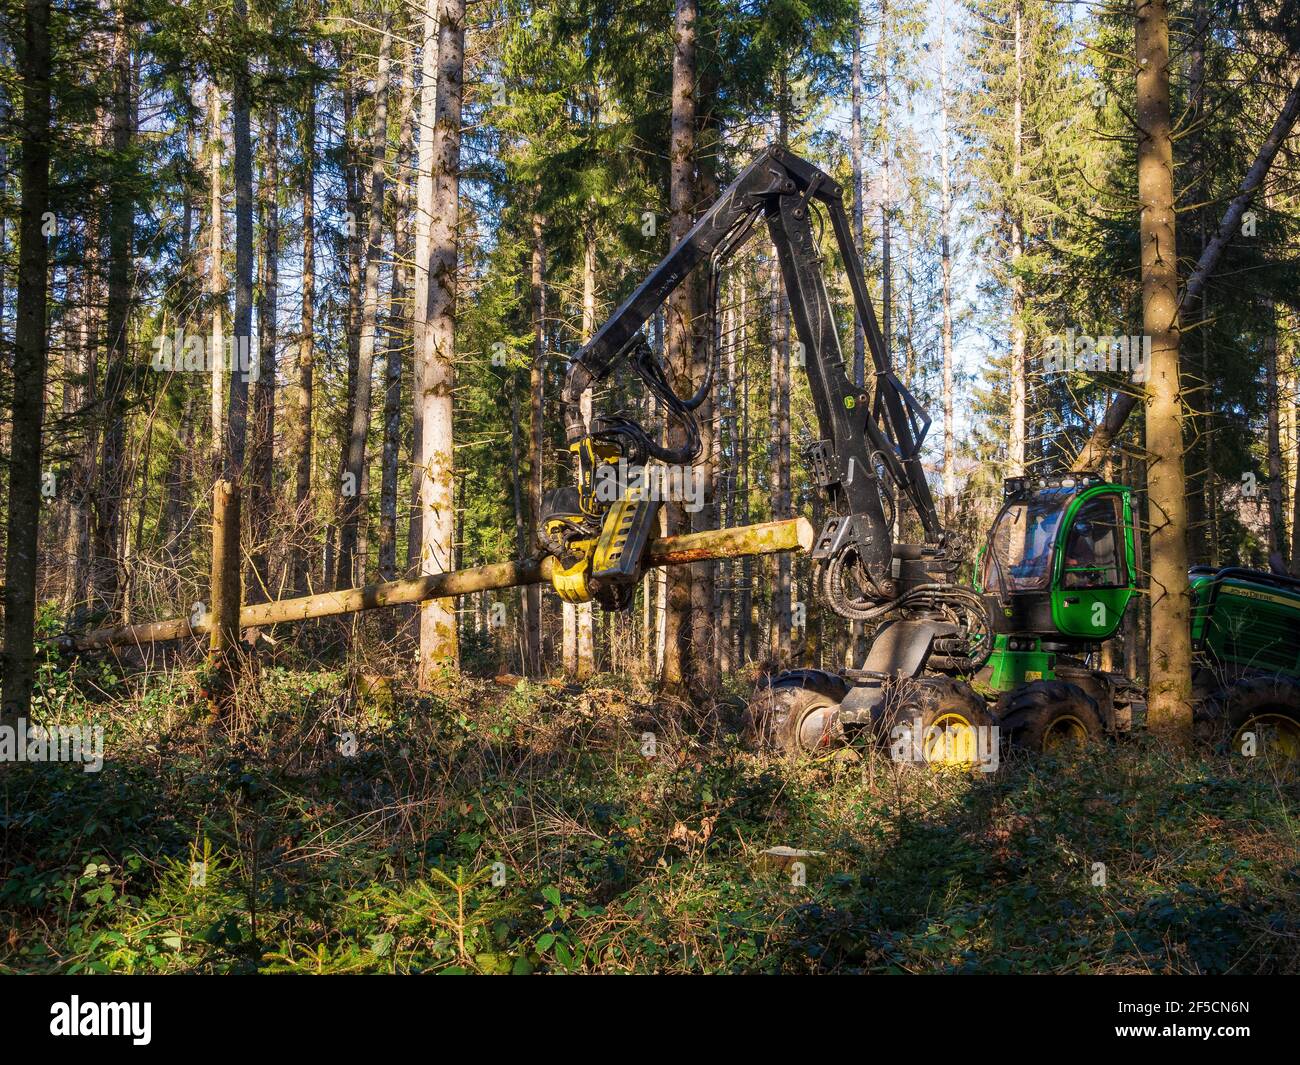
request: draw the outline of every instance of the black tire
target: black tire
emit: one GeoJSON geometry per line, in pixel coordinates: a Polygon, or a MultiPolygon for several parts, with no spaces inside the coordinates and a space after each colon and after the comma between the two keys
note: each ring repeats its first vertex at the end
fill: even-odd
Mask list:
{"type": "Polygon", "coordinates": [[[1197,707],[1195,716],[1197,736],[1215,743],[1218,748],[1228,753],[1245,754],[1248,748],[1257,755],[1276,753],[1293,761],[1300,760],[1300,680],[1280,675],[1268,675],[1245,679],[1223,690],[1197,707]]]}
{"type": "Polygon", "coordinates": [[[838,720],[838,710],[841,696],[833,690],[777,684],[759,691],[749,703],[746,732],[751,744],[760,749],[779,751],[794,757],[838,745],[844,741],[844,731],[838,720]]]}
{"type": "Polygon", "coordinates": [[[902,683],[875,724],[877,735],[895,760],[941,766],[975,768],[979,766],[979,747],[974,729],[992,727],[997,722],[983,699],[967,684],[947,678],[925,678],[902,683]]]}
{"type": "Polygon", "coordinates": [[[1101,740],[1104,735],[1102,719],[1095,701],[1075,685],[1056,680],[1032,682],[1013,692],[998,722],[1003,738],[1013,747],[1038,753],[1046,753],[1101,740]]]}

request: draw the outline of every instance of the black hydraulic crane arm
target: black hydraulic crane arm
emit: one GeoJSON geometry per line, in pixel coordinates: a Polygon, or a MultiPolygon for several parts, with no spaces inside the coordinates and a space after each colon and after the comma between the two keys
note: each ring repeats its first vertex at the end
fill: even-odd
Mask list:
{"type": "MultiPolygon", "coordinates": [[[[831,503],[833,514],[814,547],[814,558],[823,562],[851,555],[871,600],[891,600],[898,594],[892,534],[882,501],[880,475],[888,477],[917,513],[929,545],[941,546],[945,537],[920,461],[920,450],[931,421],[889,365],[838,184],[818,168],[781,147],[773,145],[757,156],[571,361],[562,393],[568,441],[571,447],[590,437],[646,436],[625,418],[595,419],[588,427],[579,406],[584,391],[610,374],[622,359],[638,349],[638,372],[662,375],[640,334],[643,326],[691,271],[707,259],[714,269],[742,245],[760,216],[766,223],[780,264],[822,438],[807,451],[814,476],[831,503]],[[823,261],[811,221],[815,212],[824,210],[849,277],[854,305],[874,365],[874,386],[870,393],[857,387],[848,375],[822,269],[823,261]]],[[[687,412],[699,402],[700,397],[686,401],[671,396],[687,412]]],[[[678,459],[692,462],[696,453],[678,459]]]]}

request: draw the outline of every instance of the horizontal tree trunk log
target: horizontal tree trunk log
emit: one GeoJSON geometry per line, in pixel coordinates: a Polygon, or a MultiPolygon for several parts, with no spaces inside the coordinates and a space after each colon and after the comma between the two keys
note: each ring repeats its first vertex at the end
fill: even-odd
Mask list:
{"type": "MultiPolygon", "coordinates": [[[[550,580],[554,559],[549,556],[502,563],[284,600],[245,605],[240,612],[240,629],[336,616],[483,591],[542,583],[550,580]]],[[[658,567],[810,549],[815,531],[805,517],[747,526],[697,532],[653,540],[647,546],[647,567],[658,567]]],[[[79,652],[118,646],[140,645],[204,635],[209,631],[211,616],[206,613],[195,622],[180,619],[99,629],[82,634],[66,634],[62,639],[62,650],[79,652]]]]}

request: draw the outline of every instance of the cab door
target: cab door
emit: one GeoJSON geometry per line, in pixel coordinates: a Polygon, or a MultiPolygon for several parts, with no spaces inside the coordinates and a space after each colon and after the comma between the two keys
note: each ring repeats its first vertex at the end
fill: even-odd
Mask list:
{"type": "Polygon", "coordinates": [[[1080,494],[1068,508],[1057,539],[1052,582],[1052,613],[1054,626],[1062,635],[1091,640],[1104,640],[1115,634],[1137,586],[1130,491],[1123,486],[1101,485],[1080,494]]]}

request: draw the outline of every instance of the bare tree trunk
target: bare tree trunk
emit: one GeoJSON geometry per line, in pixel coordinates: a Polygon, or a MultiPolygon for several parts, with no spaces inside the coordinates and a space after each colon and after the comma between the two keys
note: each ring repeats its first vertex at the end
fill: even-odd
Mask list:
{"type": "Polygon", "coordinates": [[[942,402],[944,426],[942,483],[943,487],[943,522],[950,527],[956,517],[956,480],[955,453],[952,288],[951,222],[953,195],[950,167],[950,139],[948,115],[949,90],[947,58],[947,23],[948,11],[946,3],[941,8],[942,27],[939,44],[940,142],[941,189],[940,210],[940,231],[942,286],[942,402]]]}
{"type": "MultiPolygon", "coordinates": [[[[780,519],[793,515],[791,481],[791,336],[788,294],[778,270],[779,306],[776,386],[778,398],[777,458],[776,472],[775,518],[780,519]]],[[[785,662],[792,652],[793,633],[792,602],[793,577],[791,556],[783,555],[777,558],[776,616],[779,642],[778,661],[785,662]]]]}
{"type": "MultiPolygon", "coordinates": [[[[544,376],[546,345],[545,249],[543,239],[543,219],[535,213],[532,218],[532,241],[530,261],[530,289],[534,336],[534,348],[529,377],[529,394],[528,477],[527,488],[529,521],[533,526],[539,520],[543,490],[544,420],[544,376]]],[[[542,636],[541,588],[529,585],[523,591],[525,617],[524,628],[525,671],[530,675],[539,675],[544,671],[542,636]]]]}
{"type": "Polygon", "coordinates": [[[260,602],[271,596],[271,579],[269,571],[269,546],[273,500],[273,453],[275,430],[275,411],[279,236],[278,205],[279,182],[278,159],[278,112],[273,107],[266,116],[264,132],[264,169],[258,192],[262,231],[262,281],[258,307],[259,337],[258,374],[253,400],[253,425],[249,485],[249,520],[251,536],[250,569],[247,581],[249,602],[260,602]]]}
{"type": "Polygon", "coordinates": [[[124,502],[127,431],[125,399],[130,376],[129,323],[133,267],[133,198],[124,179],[126,159],[134,129],[133,84],[130,40],[126,13],[119,6],[113,46],[113,90],[112,147],[120,168],[109,199],[109,240],[106,373],[103,400],[105,430],[94,494],[94,592],[103,610],[119,615],[127,605],[121,601],[124,502]]]}
{"type": "Polygon", "coordinates": [[[1294,568],[1296,563],[1293,548],[1295,531],[1293,519],[1297,484],[1297,368],[1295,358],[1293,333],[1287,331],[1294,318],[1282,312],[1282,320],[1278,322],[1280,391],[1279,400],[1281,426],[1283,531],[1282,540],[1289,563],[1288,573],[1294,568]],[[1282,352],[1285,345],[1289,357],[1284,362],[1282,352]],[[1283,344],[1290,337],[1290,343],[1283,344]]]}
{"type": "MultiPolygon", "coordinates": [[[[672,104],[670,144],[670,240],[674,247],[684,238],[692,223],[695,198],[696,82],[696,42],[697,0],[676,0],[673,31],[672,104]]],[[[667,593],[662,684],[671,691],[680,691],[684,683],[690,633],[691,574],[682,567],[667,575],[667,593]]],[[[670,296],[668,308],[667,361],[676,393],[689,395],[693,357],[694,285],[681,283],[670,296]]],[[[686,531],[686,517],[681,502],[669,501],[663,507],[669,536],[686,531]]],[[[670,428],[668,442],[673,449],[684,445],[685,429],[675,422],[670,428]]]]}
{"type": "Polygon", "coordinates": [[[577,628],[576,609],[575,605],[565,602],[561,608],[561,670],[566,677],[572,677],[576,675],[577,669],[577,628]]]}
{"type": "Polygon", "coordinates": [[[413,356],[413,405],[411,463],[410,510],[406,564],[407,574],[411,575],[419,570],[422,553],[422,511],[423,397],[425,392],[423,380],[423,335],[428,315],[429,277],[429,237],[432,209],[433,185],[432,178],[434,134],[436,121],[437,23],[436,10],[428,13],[422,19],[421,77],[416,187],[412,324],[413,356]]]}
{"type": "Polygon", "coordinates": [[[1018,0],[1014,9],[1015,82],[1013,106],[1013,149],[1012,170],[1013,200],[1010,205],[1011,221],[1011,273],[1010,284],[1012,297],[1011,428],[1008,456],[1008,474],[1014,476],[1025,472],[1027,407],[1025,301],[1024,284],[1016,268],[1024,251],[1024,233],[1019,205],[1014,198],[1019,196],[1023,153],[1023,112],[1024,72],[1022,8],[1018,0]]]}
{"type": "MultiPolygon", "coordinates": [[[[859,0],[854,0],[854,7],[851,52],[851,118],[850,161],[853,193],[852,212],[852,224],[855,247],[860,257],[865,257],[865,218],[862,156],[863,152],[862,99],[863,93],[862,30],[862,14],[859,0]]],[[[865,387],[865,338],[862,324],[854,314],[854,348],[853,379],[860,389],[865,387]]]]}
{"type": "MultiPolygon", "coordinates": [[[[214,484],[213,536],[211,586],[213,623],[209,647],[210,660],[220,674],[226,674],[239,637],[240,585],[240,519],[247,430],[248,402],[248,375],[238,371],[239,361],[231,360],[236,372],[231,373],[220,478],[214,484]]],[[[234,157],[235,215],[235,296],[232,329],[236,352],[250,351],[252,318],[253,229],[252,174],[249,68],[245,65],[235,67],[232,90],[232,126],[234,157]]],[[[248,20],[246,0],[234,0],[235,21],[246,29],[248,20]]]]}
{"type": "MultiPolygon", "coordinates": [[[[580,642],[579,605],[563,602],[561,610],[561,667],[564,674],[570,677],[583,676],[580,660],[581,653],[580,642]]],[[[594,327],[594,291],[595,277],[594,238],[587,233],[584,245],[583,289],[583,313],[580,343],[586,344],[594,327]]],[[[580,411],[585,423],[589,424],[592,411],[592,400],[591,389],[586,389],[580,398],[580,411]]],[[[590,642],[590,604],[585,603],[587,638],[590,642]]]]}
{"type": "MultiPolygon", "coordinates": [[[[715,651],[719,635],[717,622],[716,583],[717,564],[709,562],[692,567],[691,588],[690,681],[697,699],[705,701],[718,689],[718,673],[715,663],[715,651]]],[[[715,376],[713,386],[697,410],[701,447],[700,457],[691,473],[698,476],[704,492],[689,520],[692,531],[702,531],[718,527],[717,498],[711,484],[714,467],[714,409],[717,405],[719,383],[715,376]]],[[[713,80],[707,72],[703,79],[697,104],[699,139],[697,154],[699,159],[696,196],[701,204],[712,204],[718,196],[716,165],[722,147],[719,132],[708,110],[715,98],[715,92],[710,91],[713,80]]],[[[717,323],[712,321],[708,300],[707,271],[698,271],[696,277],[696,313],[692,339],[692,359],[689,391],[694,395],[710,371],[710,361],[716,358],[717,323]]],[[[717,40],[715,36],[705,45],[716,51],[717,40]]]]}
{"type": "Polygon", "coordinates": [[[210,216],[208,291],[211,303],[210,366],[210,392],[211,452],[215,461],[219,461],[222,442],[225,341],[224,334],[225,294],[226,288],[223,262],[224,226],[221,161],[222,148],[221,92],[214,78],[209,84],[207,96],[208,128],[210,216]]]}
{"type": "MultiPolygon", "coordinates": [[[[720,528],[735,525],[736,360],[736,333],[739,317],[733,299],[729,299],[719,339],[725,353],[720,368],[719,395],[722,401],[715,405],[712,467],[714,496],[719,510],[718,521],[720,528]]],[[[718,597],[717,634],[713,666],[715,674],[725,677],[732,671],[734,658],[732,649],[734,633],[733,616],[736,569],[734,560],[727,560],[720,565],[721,590],[718,597]]],[[[735,289],[733,277],[728,279],[729,292],[735,289]]]]}
{"type": "Polygon", "coordinates": [[[0,725],[13,729],[29,712],[34,679],[34,646],[38,536],[40,523],[44,398],[49,342],[47,330],[48,248],[44,226],[48,203],[50,162],[51,80],[48,0],[25,0],[21,42],[18,57],[22,104],[20,183],[19,264],[13,358],[14,381],[24,385],[13,389],[4,580],[5,609],[0,725]]]}
{"type": "MultiPolygon", "coordinates": [[[[515,545],[517,557],[524,558],[529,554],[529,518],[526,506],[524,479],[526,475],[524,449],[522,439],[522,417],[518,383],[514,370],[509,370],[506,376],[506,387],[508,392],[510,408],[511,471],[511,494],[515,523],[515,545]]],[[[525,677],[530,675],[530,648],[528,628],[528,597],[521,588],[518,630],[519,670],[525,677]]]]}
{"type": "MultiPolygon", "coordinates": [[[[453,491],[453,406],[459,201],[460,140],[465,39],[465,0],[427,0],[425,19],[438,19],[437,87],[432,170],[420,180],[431,180],[427,316],[419,356],[423,365],[420,375],[423,391],[419,400],[423,421],[422,452],[422,574],[444,572],[452,567],[455,526],[453,491]]],[[[429,687],[437,670],[445,665],[455,666],[458,659],[455,603],[435,599],[422,604],[420,632],[420,684],[429,687]]]]}
{"type": "MultiPolygon", "coordinates": [[[[593,226],[588,226],[584,250],[582,320],[581,343],[585,345],[594,333],[596,326],[596,235],[593,226]]],[[[578,679],[586,679],[595,672],[595,660],[593,634],[592,604],[588,602],[576,606],[576,652],[575,673],[578,679]]],[[[582,416],[588,424],[591,416],[592,396],[589,388],[581,398],[582,416]]]]}
{"type": "MultiPolygon", "coordinates": [[[[1186,464],[1188,484],[1189,536],[1189,561],[1193,564],[1206,563],[1209,558],[1209,516],[1211,479],[1209,434],[1213,431],[1210,409],[1213,402],[1208,359],[1208,316],[1203,298],[1200,302],[1200,358],[1194,361],[1185,351],[1182,376],[1188,409],[1187,426],[1189,437],[1186,464]]],[[[1209,242],[1208,219],[1210,161],[1205,150],[1205,56],[1209,25],[1208,0],[1193,0],[1191,35],[1188,51],[1187,125],[1188,139],[1186,164],[1196,173],[1192,192],[1195,222],[1202,254],[1209,242]]],[[[1183,321],[1188,319],[1184,308],[1183,321]]]]}
{"type": "MultiPolygon", "coordinates": [[[[749,333],[746,324],[748,313],[747,302],[750,289],[750,278],[746,272],[741,274],[740,305],[742,309],[739,342],[740,372],[740,437],[737,451],[741,481],[739,488],[740,499],[738,525],[748,524],[750,515],[749,497],[750,489],[750,408],[748,342],[749,333]]],[[[754,575],[752,560],[747,557],[741,560],[741,582],[739,602],[738,660],[741,665],[754,657],[752,620],[754,575]]]]}
{"type": "Polygon", "coordinates": [[[1266,404],[1267,430],[1266,450],[1267,454],[1268,551],[1270,567],[1282,572],[1286,569],[1285,485],[1283,469],[1278,360],[1279,331],[1277,327],[1277,309],[1270,303],[1265,305],[1265,320],[1268,333],[1265,339],[1266,404]]]}
{"type": "Polygon", "coordinates": [[[389,327],[386,345],[384,410],[378,560],[381,581],[392,581],[397,577],[397,505],[401,415],[402,349],[410,332],[409,291],[410,221],[413,133],[411,120],[414,103],[414,71],[407,68],[413,63],[413,55],[408,55],[402,64],[399,79],[403,77],[398,122],[400,137],[397,155],[397,178],[395,205],[394,250],[390,294],[389,327]]]}
{"type": "MultiPolygon", "coordinates": [[[[86,427],[84,437],[72,469],[67,491],[69,499],[68,526],[65,539],[65,552],[69,559],[70,577],[64,606],[76,624],[89,603],[91,571],[91,488],[98,449],[98,435],[93,419],[86,427]]],[[[99,227],[94,217],[87,219],[85,240],[86,250],[81,280],[80,297],[83,310],[79,323],[79,355],[77,367],[81,382],[74,399],[82,411],[93,409],[96,400],[99,330],[98,292],[100,277],[98,248],[99,227]]]]}
{"type": "MultiPolygon", "coordinates": [[[[770,483],[772,487],[772,517],[777,520],[785,516],[790,506],[789,471],[790,444],[789,425],[790,401],[790,331],[788,300],[777,264],[773,257],[771,275],[771,324],[769,422],[769,438],[771,442],[770,483]]],[[[777,558],[771,567],[773,577],[771,616],[768,653],[773,662],[781,664],[787,660],[791,649],[792,630],[789,559],[777,558]]]]}
{"type": "Polygon", "coordinates": [[[335,518],[326,547],[327,584],[335,588],[352,586],[354,574],[350,570],[340,578],[339,560],[343,530],[353,498],[364,491],[364,483],[349,468],[350,444],[358,389],[360,357],[360,339],[363,293],[363,252],[362,229],[364,210],[364,187],[354,122],[357,93],[350,80],[356,73],[346,61],[350,50],[345,44],[341,49],[340,64],[344,80],[342,88],[343,138],[343,167],[347,201],[346,217],[348,229],[347,252],[348,294],[345,321],[347,359],[346,400],[341,429],[343,444],[340,450],[335,495],[335,518]]]}
{"type": "MultiPolygon", "coordinates": [[[[192,499],[194,476],[194,449],[196,441],[195,422],[195,393],[186,388],[180,431],[165,485],[166,495],[160,520],[160,541],[163,546],[163,553],[174,574],[179,570],[182,558],[187,552],[190,539],[190,523],[185,516],[192,499]]],[[[175,578],[174,588],[179,589],[180,581],[175,578]]]]}
{"type": "Polygon", "coordinates": [[[1145,0],[1136,11],[1138,163],[1138,189],[1141,208],[1141,247],[1144,331],[1152,340],[1151,364],[1147,376],[1146,437],[1150,534],[1151,608],[1148,721],[1154,730],[1182,740],[1191,734],[1191,700],[1190,594],[1188,585],[1186,485],[1183,464],[1183,412],[1179,373],[1178,287],[1169,88],[1169,30],[1166,0],[1145,0]]]}
{"type": "Polygon", "coordinates": [[[878,42],[878,74],[881,86],[881,99],[879,125],[881,160],[881,194],[880,198],[882,255],[882,290],[881,325],[886,361],[892,360],[893,322],[892,309],[891,224],[892,190],[892,169],[891,164],[892,148],[890,136],[890,109],[889,44],[890,36],[888,0],[881,0],[881,26],[878,42]]]}
{"type": "MultiPolygon", "coordinates": [[[[171,451],[163,483],[164,496],[159,510],[157,540],[168,571],[169,593],[176,594],[181,588],[180,569],[181,554],[188,547],[190,528],[184,514],[192,500],[194,473],[193,451],[196,437],[194,421],[195,395],[184,374],[179,382],[169,382],[168,388],[178,384],[183,395],[180,428],[175,447],[171,451]]],[[[180,321],[183,336],[190,336],[198,287],[198,274],[194,227],[196,212],[193,184],[186,182],[183,189],[182,228],[179,256],[183,310],[180,321]]],[[[197,136],[193,114],[186,113],[186,158],[197,163],[197,136]]],[[[69,404],[65,388],[65,412],[71,413],[76,404],[69,404]]]]}
{"type": "Polygon", "coordinates": [[[355,392],[351,408],[352,416],[347,445],[346,471],[340,527],[337,586],[344,587],[363,584],[367,558],[357,556],[359,526],[365,519],[366,447],[371,415],[371,395],[377,324],[379,276],[383,251],[383,209],[386,186],[387,111],[392,35],[384,25],[373,92],[374,109],[371,139],[371,165],[366,258],[355,392]]]}
{"type": "MultiPolygon", "coordinates": [[[[1300,576],[1300,357],[1293,342],[1290,381],[1291,385],[1289,402],[1290,408],[1289,420],[1292,428],[1290,449],[1291,489],[1290,571],[1293,576],[1300,576]]],[[[1292,314],[1293,331],[1290,335],[1294,335],[1294,324],[1300,324],[1300,315],[1292,314]]]]}
{"type": "Polygon", "coordinates": [[[304,541],[311,497],[314,384],[314,321],[315,259],[314,222],[315,128],[316,124],[314,90],[309,88],[306,96],[302,126],[303,206],[301,326],[298,340],[296,398],[288,433],[295,473],[294,492],[294,526],[290,551],[291,587],[298,596],[308,592],[308,555],[304,541]]]}

